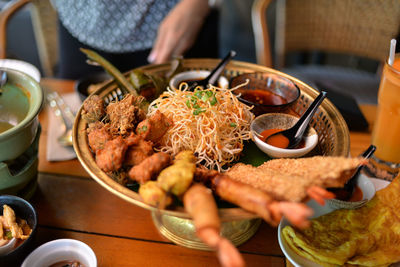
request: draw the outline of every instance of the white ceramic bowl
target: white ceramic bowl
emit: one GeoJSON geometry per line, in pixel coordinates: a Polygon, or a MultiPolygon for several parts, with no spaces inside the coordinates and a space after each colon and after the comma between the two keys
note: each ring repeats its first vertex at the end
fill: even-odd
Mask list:
{"type": "Polygon", "coordinates": [[[303,156],[310,152],[318,143],[318,135],[316,131],[312,127],[308,129],[303,138],[304,138],[305,143],[304,147],[296,149],[284,149],[273,146],[266,143],[260,139],[261,134],[264,130],[269,129],[287,129],[294,125],[297,122],[298,118],[294,116],[288,114],[280,113],[267,113],[269,114],[264,114],[257,117],[251,122],[250,129],[253,142],[254,141],[258,148],[271,157],[276,158],[294,158],[303,156]]]}
{"type": "Polygon", "coordinates": [[[2,67],[20,71],[28,75],[33,78],[36,82],[40,82],[41,76],[41,75],[38,69],[33,65],[27,62],[19,60],[11,59],[0,59],[0,67],[2,67]]]}
{"type": "MultiPolygon", "coordinates": [[[[210,71],[202,70],[194,70],[192,71],[188,71],[182,72],[173,76],[170,80],[169,86],[174,89],[178,89],[181,82],[191,80],[197,80],[206,78],[210,73],[210,71]]],[[[221,76],[220,76],[218,80],[218,87],[223,88],[228,88],[229,83],[227,79],[225,77],[221,76]]]]}
{"type": "Polygon", "coordinates": [[[362,174],[360,174],[357,180],[357,181],[356,185],[360,188],[363,194],[363,196],[362,200],[358,201],[345,201],[337,199],[332,199],[326,200],[327,205],[332,208],[335,209],[356,209],[364,205],[375,196],[376,190],[374,185],[372,181],[366,176],[362,174]]]}
{"type": "Polygon", "coordinates": [[[45,266],[49,266],[55,263],[63,261],[78,261],[88,267],[97,267],[97,260],[94,252],[89,246],[82,242],[77,240],[71,239],[59,239],[52,241],[48,242],[42,245],[33,251],[24,261],[20,267],[45,266]]]}

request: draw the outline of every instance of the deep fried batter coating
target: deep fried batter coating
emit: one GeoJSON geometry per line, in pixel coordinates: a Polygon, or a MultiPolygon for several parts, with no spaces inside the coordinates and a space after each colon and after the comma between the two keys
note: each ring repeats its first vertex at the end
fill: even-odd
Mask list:
{"type": "Polygon", "coordinates": [[[81,114],[83,118],[84,119],[89,122],[93,122],[98,121],[105,115],[104,102],[104,101],[100,96],[96,95],[91,95],[84,101],[83,105],[83,109],[81,114]]]}
{"type": "Polygon", "coordinates": [[[193,180],[194,173],[196,169],[196,159],[194,156],[192,151],[181,151],[175,158],[173,165],[170,166],[161,171],[157,179],[159,186],[166,191],[178,196],[182,195],[189,187],[193,180]]]}
{"type": "Polygon", "coordinates": [[[109,125],[98,121],[97,122],[89,124],[88,133],[88,142],[90,147],[95,154],[98,150],[103,149],[106,142],[112,139],[112,136],[109,131],[109,125]]]}
{"type": "Polygon", "coordinates": [[[111,129],[113,133],[120,133],[122,136],[133,130],[136,124],[144,119],[145,115],[144,111],[135,105],[138,101],[134,95],[128,94],[123,100],[116,102],[110,103],[107,107],[106,112],[110,119],[111,129]]]}
{"type": "Polygon", "coordinates": [[[203,183],[209,187],[211,187],[212,183],[211,182],[214,177],[220,174],[217,170],[210,170],[205,167],[201,165],[202,166],[197,167],[194,174],[194,180],[197,182],[203,183]]]}
{"type": "Polygon", "coordinates": [[[145,140],[140,138],[134,145],[129,146],[128,150],[127,150],[124,162],[124,165],[134,166],[139,164],[145,160],[145,159],[153,154],[154,154],[153,147],[153,143],[149,141],[145,141],[145,140]]]}
{"type": "Polygon", "coordinates": [[[136,133],[141,136],[146,140],[152,141],[153,143],[157,143],[161,138],[167,131],[172,124],[172,121],[167,118],[164,114],[157,110],[152,116],[143,121],[139,123],[136,129],[136,133]]]}
{"type": "Polygon", "coordinates": [[[170,164],[171,160],[171,157],[168,153],[158,152],[147,158],[138,165],[131,168],[128,174],[131,179],[138,182],[138,183],[142,184],[150,180],[158,175],[160,171],[170,164]]]}
{"type": "Polygon", "coordinates": [[[99,167],[105,172],[116,171],[121,168],[128,146],[121,136],[119,136],[114,139],[106,142],[103,149],[98,150],[96,153],[96,162],[99,167]]]}
{"type": "MultiPolygon", "coordinates": [[[[18,239],[23,239],[23,240],[28,238],[32,230],[31,229],[25,220],[17,218],[14,211],[11,207],[7,205],[3,205],[3,213],[2,220],[2,227],[7,229],[11,231],[13,237],[17,238],[18,239]]],[[[4,238],[2,235],[0,238],[4,238]]]]}
{"type": "Polygon", "coordinates": [[[161,209],[164,208],[172,203],[172,199],[163,189],[159,187],[156,181],[147,181],[147,182],[141,185],[139,189],[139,194],[142,198],[144,202],[150,205],[157,207],[161,209]]]}
{"type": "Polygon", "coordinates": [[[131,132],[129,136],[125,137],[124,139],[128,146],[136,145],[140,144],[138,143],[144,139],[141,136],[137,135],[133,132],[131,132]]]}
{"type": "Polygon", "coordinates": [[[347,180],[358,166],[366,161],[360,158],[330,157],[315,156],[317,157],[294,159],[276,159],[268,161],[256,168],[252,166],[239,163],[232,167],[227,173],[232,179],[251,185],[266,192],[277,200],[283,200],[297,202],[303,201],[307,196],[307,189],[312,186],[327,187],[341,187],[347,180]]]}

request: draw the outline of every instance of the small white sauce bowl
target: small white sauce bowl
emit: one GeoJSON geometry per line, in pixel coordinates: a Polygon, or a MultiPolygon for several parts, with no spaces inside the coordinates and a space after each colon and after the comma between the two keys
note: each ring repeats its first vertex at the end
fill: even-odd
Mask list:
{"type": "Polygon", "coordinates": [[[88,267],[97,267],[97,259],[94,252],[89,246],[82,242],[77,240],[71,239],[60,239],[48,242],[35,249],[24,261],[20,267],[43,266],[49,266],[55,263],[63,261],[78,261],[88,267]]]}
{"type": "Polygon", "coordinates": [[[34,79],[35,81],[40,82],[41,76],[41,75],[38,69],[33,65],[27,62],[19,60],[13,59],[0,59],[0,67],[2,67],[20,71],[28,75],[34,79]]]}
{"type": "Polygon", "coordinates": [[[250,129],[253,142],[254,141],[258,148],[271,157],[276,158],[293,158],[300,157],[305,155],[315,148],[318,143],[318,135],[316,131],[311,126],[304,135],[305,146],[303,148],[293,149],[284,149],[273,146],[266,143],[260,139],[261,134],[264,130],[271,129],[281,129],[285,130],[293,126],[297,122],[299,118],[295,117],[295,116],[283,113],[269,113],[258,116],[251,122],[250,129]]]}
{"type": "MultiPolygon", "coordinates": [[[[194,70],[192,71],[187,71],[177,74],[170,79],[169,86],[173,89],[179,89],[179,86],[181,82],[191,80],[196,80],[205,79],[210,73],[210,71],[202,70],[194,70]]],[[[223,76],[219,76],[218,82],[217,86],[224,89],[228,88],[229,83],[227,79],[223,76]]]]}
{"type": "Polygon", "coordinates": [[[4,245],[2,246],[0,246],[0,255],[4,255],[8,253],[13,250],[16,242],[16,238],[12,238],[11,240],[4,245]]]}
{"type": "Polygon", "coordinates": [[[359,208],[363,206],[371,200],[374,196],[376,192],[376,191],[375,187],[373,183],[368,177],[363,174],[359,174],[356,185],[360,188],[363,194],[363,199],[359,201],[345,201],[337,199],[330,199],[326,200],[327,205],[332,208],[335,209],[355,209],[359,208]]]}

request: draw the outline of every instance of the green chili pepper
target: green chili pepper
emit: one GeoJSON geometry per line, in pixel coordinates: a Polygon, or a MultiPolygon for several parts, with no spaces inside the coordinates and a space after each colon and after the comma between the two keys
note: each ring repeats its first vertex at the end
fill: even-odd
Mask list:
{"type": "Polygon", "coordinates": [[[203,94],[203,92],[201,91],[197,91],[195,94],[196,97],[200,99],[202,98],[203,94]]]}
{"type": "Polygon", "coordinates": [[[203,94],[202,98],[200,99],[204,102],[206,102],[209,98],[210,97],[206,94],[203,94]]]}
{"type": "Polygon", "coordinates": [[[216,105],[218,102],[214,94],[209,101],[212,106],[216,105]]]}
{"type": "Polygon", "coordinates": [[[7,231],[6,234],[6,238],[10,240],[11,239],[13,238],[12,233],[11,231],[7,231]]]}
{"type": "Polygon", "coordinates": [[[146,125],[144,126],[137,131],[140,133],[142,133],[147,131],[148,127],[146,125]]]}
{"type": "Polygon", "coordinates": [[[201,113],[205,112],[205,109],[197,108],[199,109],[195,109],[193,112],[193,115],[199,115],[201,113]]]}
{"type": "Polygon", "coordinates": [[[196,104],[197,102],[197,98],[196,98],[192,96],[191,99],[190,99],[192,104],[196,104]]]}

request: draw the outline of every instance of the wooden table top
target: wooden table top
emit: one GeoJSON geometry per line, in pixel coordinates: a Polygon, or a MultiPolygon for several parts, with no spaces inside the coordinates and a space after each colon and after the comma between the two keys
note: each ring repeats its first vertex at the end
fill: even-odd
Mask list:
{"type": "MultiPolygon", "coordinates": [[[[70,238],[83,241],[93,249],[97,257],[98,266],[218,266],[218,262],[214,252],[202,251],[190,249],[176,245],[162,236],[154,225],[149,211],[122,200],[106,190],[91,178],[76,159],[62,162],[50,162],[46,161],[47,117],[48,110],[45,106],[39,117],[42,127],[39,150],[39,164],[38,189],[30,201],[36,209],[38,214],[38,229],[35,247],[48,241],[60,238],[70,238]]],[[[287,265],[283,254],[279,247],[276,229],[263,222],[258,231],[250,240],[238,247],[248,266],[283,266],[287,265]]],[[[370,144],[370,132],[350,132],[351,155],[355,156],[361,153],[370,144]]],[[[74,81],[47,79],[43,79],[40,84],[45,88],[49,88],[63,94],[73,91],[74,81]]],[[[371,126],[375,116],[376,106],[371,105],[360,107],[371,126]]]]}

